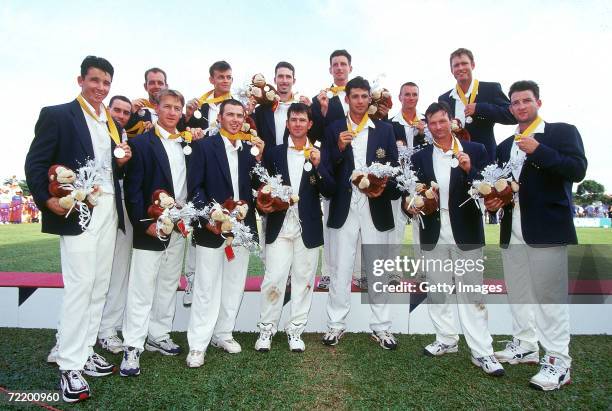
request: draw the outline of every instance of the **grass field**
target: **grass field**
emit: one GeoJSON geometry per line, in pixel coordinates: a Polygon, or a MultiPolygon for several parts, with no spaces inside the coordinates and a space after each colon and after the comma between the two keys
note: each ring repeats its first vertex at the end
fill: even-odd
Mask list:
{"type": "MultiPolygon", "coordinates": [[[[40,233],[40,224],[25,224],[21,225],[0,225],[0,271],[60,272],[59,249],[59,237],[40,233]]],[[[501,257],[498,245],[499,241],[499,225],[485,225],[487,265],[486,278],[502,278],[501,257]]],[[[580,244],[591,244],[612,245],[612,229],[592,228],[578,228],[577,231],[580,244]]],[[[257,256],[252,256],[249,263],[248,275],[263,275],[263,265],[257,256]]],[[[405,232],[405,243],[412,244],[412,231],[409,226],[405,232]]],[[[612,278],[612,270],[610,270],[607,278],[612,278]]]]}
{"type": "MultiPolygon", "coordinates": [[[[58,408],[117,410],[140,409],[382,409],[568,409],[610,410],[612,402],[612,336],[573,336],[569,351],[574,359],[572,374],[573,384],[557,392],[544,393],[528,388],[528,379],[539,370],[536,366],[506,366],[506,377],[491,378],[470,364],[468,348],[462,338],[459,353],[433,359],[422,355],[422,348],[434,338],[430,335],[398,335],[399,347],[397,351],[384,351],[370,341],[366,334],[347,334],[336,348],[329,348],[320,344],[320,334],[304,334],[307,351],[302,354],[289,353],[284,332],[276,335],[271,353],[264,354],[253,351],[256,333],[236,333],[235,338],[243,345],[243,353],[236,355],[225,354],[213,348],[208,349],[205,365],[199,369],[186,369],[185,354],[170,358],[146,352],[141,358],[142,374],[136,378],[122,378],[117,375],[96,379],[88,377],[94,397],[79,405],[50,404],[58,408]]],[[[41,330],[0,328],[0,387],[16,390],[45,391],[57,390],[58,370],[44,361],[55,341],[54,330],[41,330]]],[[[58,237],[40,234],[40,225],[0,226],[0,271],[60,271],[58,237]]],[[[578,232],[580,242],[586,244],[612,244],[612,230],[580,228],[578,232]]],[[[494,246],[498,237],[498,226],[487,225],[487,242],[494,246]]],[[[250,275],[262,275],[261,261],[251,257],[250,275]]],[[[186,333],[173,333],[174,341],[187,347],[186,333]]],[[[500,349],[509,336],[495,336],[494,348],[500,349]]],[[[108,359],[120,364],[120,355],[108,355],[108,359]]],[[[405,231],[407,243],[411,241],[411,229],[405,231]]],[[[0,393],[0,409],[7,408],[0,393]]]]}

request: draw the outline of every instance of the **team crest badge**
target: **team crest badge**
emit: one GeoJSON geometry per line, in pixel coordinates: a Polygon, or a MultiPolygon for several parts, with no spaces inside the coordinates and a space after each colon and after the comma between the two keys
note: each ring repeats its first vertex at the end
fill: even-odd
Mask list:
{"type": "Polygon", "coordinates": [[[310,184],[312,185],[316,185],[316,177],[313,175],[311,175],[309,179],[310,184]]]}
{"type": "Polygon", "coordinates": [[[385,158],[386,154],[386,151],[382,148],[378,148],[376,151],[376,156],[378,159],[382,159],[385,158]]]}

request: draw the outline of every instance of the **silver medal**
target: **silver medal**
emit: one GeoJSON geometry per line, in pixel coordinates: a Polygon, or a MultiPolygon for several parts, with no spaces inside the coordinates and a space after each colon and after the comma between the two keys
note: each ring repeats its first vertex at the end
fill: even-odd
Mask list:
{"type": "Polygon", "coordinates": [[[311,171],[313,167],[311,162],[307,161],[306,163],[305,161],[303,168],[306,172],[310,172],[311,171]]]}
{"type": "Polygon", "coordinates": [[[120,159],[124,158],[126,154],[124,149],[120,147],[116,147],[113,152],[114,156],[118,159],[120,159]]]}
{"type": "Polygon", "coordinates": [[[185,145],[183,148],[183,151],[184,155],[190,155],[192,153],[192,149],[189,145],[185,145]]]}
{"type": "Polygon", "coordinates": [[[201,114],[200,110],[196,110],[195,112],[194,110],[193,117],[197,119],[201,119],[202,118],[202,114],[201,114]]]}
{"type": "Polygon", "coordinates": [[[465,119],[465,123],[467,124],[471,124],[473,122],[473,118],[471,116],[467,116],[465,119]]]}
{"type": "Polygon", "coordinates": [[[139,110],[138,111],[138,116],[140,117],[144,117],[145,113],[145,109],[141,109],[139,110]]]}
{"type": "Polygon", "coordinates": [[[453,156],[450,162],[450,164],[452,168],[456,168],[459,164],[459,160],[455,157],[453,156]]]}
{"type": "Polygon", "coordinates": [[[252,146],[250,150],[251,155],[255,156],[256,158],[260,153],[260,151],[256,146],[252,146]]]}
{"type": "Polygon", "coordinates": [[[327,93],[326,94],[328,99],[330,99],[334,97],[334,95],[332,91],[327,91],[327,93]]]}

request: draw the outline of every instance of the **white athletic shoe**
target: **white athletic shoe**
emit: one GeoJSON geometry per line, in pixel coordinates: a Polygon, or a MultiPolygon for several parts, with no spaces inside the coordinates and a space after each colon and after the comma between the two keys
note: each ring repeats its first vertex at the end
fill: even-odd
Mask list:
{"type": "Polygon", "coordinates": [[[123,351],[123,343],[121,339],[116,335],[111,336],[106,338],[102,338],[98,340],[101,347],[106,350],[114,354],[117,354],[123,351]]]}
{"type": "Polygon", "coordinates": [[[92,353],[88,358],[84,366],[83,373],[89,376],[96,377],[100,377],[109,375],[113,374],[115,370],[115,366],[97,353],[92,353]]]}
{"type": "Polygon", "coordinates": [[[124,353],[122,361],[120,367],[120,376],[124,377],[127,376],[136,376],[140,375],[140,368],[139,359],[141,354],[140,350],[134,347],[125,347],[124,353]]]}
{"type": "Polygon", "coordinates": [[[80,370],[69,370],[60,372],[60,388],[62,392],[62,399],[66,402],[73,403],[85,400],[90,397],[90,388],[87,382],[83,377],[80,370]]]}
{"type": "Polygon", "coordinates": [[[203,351],[194,350],[190,350],[188,356],[187,354],[186,363],[189,368],[198,368],[202,366],[204,362],[205,354],[203,351]]]}
{"type": "Polygon", "coordinates": [[[57,363],[58,350],[59,348],[58,344],[56,343],[53,347],[49,353],[47,357],[47,362],[50,363],[57,363]]]}
{"type": "Polygon", "coordinates": [[[505,349],[495,352],[495,355],[499,362],[514,365],[521,363],[535,364],[539,363],[539,353],[538,349],[534,350],[527,349],[520,345],[520,340],[513,338],[513,340],[507,343],[505,349]]]}
{"type": "Polygon", "coordinates": [[[217,348],[222,349],[228,353],[232,354],[241,353],[241,347],[239,343],[232,338],[227,340],[222,340],[213,338],[211,341],[211,345],[217,348]]]}
{"type": "Polygon", "coordinates": [[[489,375],[494,376],[503,376],[505,372],[502,366],[494,355],[486,356],[481,357],[477,358],[472,355],[471,360],[474,365],[480,368],[489,375]]]}
{"type": "Polygon", "coordinates": [[[172,339],[168,337],[168,338],[159,341],[155,341],[149,338],[145,344],[144,347],[147,351],[158,352],[162,354],[162,355],[173,356],[180,354],[181,350],[180,346],[174,343],[172,339]]]}
{"type": "Polygon", "coordinates": [[[383,349],[392,350],[396,349],[398,344],[393,334],[387,330],[372,332],[371,337],[374,341],[378,343],[383,349]]]}
{"type": "Polygon", "coordinates": [[[301,337],[303,329],[288,329],[286,330],[290,351],[295,352],[305,352],[305,344],[301,337]]]}
{"type": "Polygon", "coordinates": [[[570,373],[570,369],[560,358],[548,355],[545,355],[540,363],[541,367],[539,372],[530,379],[530,386],[536,389],[546,391],[558,390],[564,385],[571,383],[570,373]]]}
{"type": "Polygon", "coordinates": [[[424,348],[424,354],[428,356],[440,356],[449,353],[454,353],[458,352],[458,346],[456,343],[453,345],[447,345],[437,340],[432,343],[428,345],[424,348]]]}
{"type": "Polygon", "coordinates": [[[195,276],[195,272],[187,272],[189,273],[185,273],[185,278],[187,282],[187,284],[184,292],[183,301],[183,305],[188,306],[192,305],[193,295],[192,291],[193,289],[193,284],[195,276]]]}
{"type": "Polygon", "coordinates": [[[342,329],[328,328],[328,331],[324,334],[322,338],[322,342],[324,345],[333,346],[337,345],[344,334],[346,330],[342,329]]]}
{"type": "Polygon", "coordinates": [[[260,333],[258,338],[255,344],[255,351],[266,352],[270,351],[271,347],[272,338],[274,334],[272,328],[273,328],[272,324],[264,324],[260,326],[260,333]]]}

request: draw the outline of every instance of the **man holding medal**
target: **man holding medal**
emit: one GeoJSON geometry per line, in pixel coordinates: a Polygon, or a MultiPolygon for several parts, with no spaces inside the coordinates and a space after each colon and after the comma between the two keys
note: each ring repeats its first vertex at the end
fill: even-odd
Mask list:
{"type": "MultiPolygon", "coordinates": [[[[364,245],[371,247],[388,245],[394,224],[391,200],[399,198],[399,191],[391,184],[387,184],[385,178],[379,187],[368,191],[363,191],[350,181],[354,170],[368,166],[374,163],[397,165],[398,159],[398,152],[392,127],[386,122],[370,119],[367,112],[371,100],[369,82],[361,77],[355,77],[346,84],[346,102],[349,107],[348,116],[334,122],[327,127],[325,140],[322,149],[322,167],[331,173],[335,189],[331,198],[327,225],[330,229],[331,253],[337,256],[335,271],[331,278],[327,305],[328,329],[322,340],[325,345],[336,346],[346,330],[346,318],[350,310],[351,282],[356,254],[361,252],[358,243],[360,236],[364,245]]],[[[369,305],[372,312],[370,326],[373,331],[371,337],[384,349],[396,349],[397,343],[390,331],[391,325],[389,306],[385,303],[377,303],[371,301],[369,305]]]]}
{"type": "Polygon", "coordinates": [[[450,65],[451,71],[457,82],[455,87],[439,97],[438,101],[447,103],[451,110],[451,117],[459,120],[464,128],[470,133],[472,141],[483,144],[487,151],[489,163],[495,161],[496,142],[493,130],[495,123],[508,124],[517,124],[509,109],[509,101],[503,92],[499,83],[489,82],[481,82],[473,78],[472,72],[475,67],[473,54],[469,49],[459,48],[450,54],[450,65]]]}
{"type": "Polygon", "coordinates": [[[587,165],[582,139],[576,127],[570,124],[545,122],[537,115],[541,104],[538,85],[532,81],[518,81],[510,87],[511,112],[519,123],[516,133],[499,144],[497,155],[498,165],[510,164],[513,179],[519,183],[519,190],[513,201],[505,206],[498,198],[485,201],[486,208],[494,212],[503,207],[504,211],[501,223],[500,240],[504,273],[513,320],[513,339],[504,350],[494,353],[500,361],[512,364],[540,362],[540,371],[530,379],[530,387],[545,391],[556,390],[569,383],[572,359],[569,355],[570,329],[568,299],[568,244],[578,244],[572,216],[572,185],[579,182],[585,177],[587,165]],[[540,361],[538,338],[546,354],[540,361]]]}
{"type": "Polygon", "coordinates": [[[224,101],[231,98],[231,87],[233,82],[232,69],[230,65],[225,61],[217,61],[210,66],[209,71],[209,81],[212,85],[214,89],[205,93],[199,98],[194,98],[187,103],[186,110],[186,122],[189,127],[197,127],[205,130],[217,121],[220,105],[224,101]]]}
{"type": "MultiPolygon", "coordinates": [[[[132,251],[133,228],[128,218],[124,221],[125,231],[118,229],[115,246],[110,282],[103,313],[98,334],[98,340],[101,347],[110,352],[116,354],[123,351],[123,343],[117,334],[117,330],[122,329],[127,293],[129,268],[132,251]]],[[[109,103],[109,109],[111,116],[120,126],[122,141],[126,143],[128,138],[124,128],[131,117],[131,102],[126,96],[117,95],[112,97],[109,103]]],[[[122,188],[120,192],[122,197],[124,215],[127,215],[123,193],[123,179],[119,182],[122,188]]]]}
{"type": "Polygon", "coordinates": [[[191,141],[200,137],[201,129],[193,136],[191,131],[177,132],[177,125],[181,118],[184,104],[184,96],[175,90],[165,89],[158,94],[158,103],[155,108],[158,118],[151,130],[129,141],[135,154],[126,173],[125,182],[126,207],[134,228],[133,251],[128,285],[124,339],[124,354],[120,371],[120,376],[135,376],[140,374],[140,355],[144,349],[170,356],[179,354],[182,349],[170,338],[176,303],[176,294],[183,263],[185,240],[176,228],[170,233],[162,232],[156,219],[150,218],[148,210],[152,205],[162,207],[159,191],[163,190],[173,199],[175,204],[185,204],[187,200],[187,166],[192,152],[191,141]]]}
{"type": "MultiPolygon", "coordinates": [[[[147,99],[142,98],[132,101],[132,114],[128,123],[125,127],[128,136],[133,137],[149,130],[157,119],[157,115],[155,111],[158,96],[161,91],[168,88],[166,72],[159,68],[154,67],[145,71],[144,77],[145,77],[144,89],[147,91],[148,97],[147,99]]],[[[179,129],[183,128],[179,124],[179,129]]]]}
{"type": "MultiPolygon", "coordinates": [[[[485,241],[482,214],[476,201],[470,201],[468,193],[472,182],[487,164],[487,155],[483,144],[459,140],[451,131],[451,109],[444,103],[432,103],[425,112],[430,132],[433,137],[433,145],[428,145],[413,155],[412,159],[419,181],[428,185],[435,181],[438,186],[438,209],[428,215],[421,215],[423,223],[419,228],[421,249],[425,258],[427,283],[438,287],[441,291],[428,291],[428,308],[436,333],[436,340],[424,348],[424,355],[435,357],[458,351],[459,334],[454,314],[449,303],[451,286],[464,286],[483,285],[483,267],[477,263],[483,259],[483,249],[485,241]],[[453,267],[463,262],[470,262],[471,270],[447,270],[445,261],[453,261],[453,267]]],[[[486,307],[483,303],[484,294],[463,292],[457,288],[457,308],[462,329],[471,352],[471,362],[489,375],[500,376],[504,374],[504,370],[493,354],[492,339],[488,329],[486,307]]],[[[420,212],[412,207],[407,211],[413,215],[420,212]]]]}
{"type": "Polygon", "coordinates": [[[332,181],[329,177],[324,181],[320,176],[328,171],[320,166],[320,151],[308,141],[307,133],[312,125],[310,109],[305,103],[294,103],[289,106],[286,123],[289,134],[287,143],[267,149],[265,163],[271,175],[282,175],[283,185],[290,185],[293,193],[299,194],[299,201],[287,210],[279,211],[272,210],[267,214],[266,237],[266,271],[261,287],[261,313],[258,325],[260,334],[254,348],[259,351],[270,351],[272,338],[277,331],[282,312],[286,283],[291,269],[291,315],[286,329],[290,351],[301,352],[306,348],[301,336],[306,325],[311,304],[315,276],[318,262],[319,248],[323,243],[323,232],[320,194],[330,194],[326,190],[325,181],[332,181]]]}
{"type": "Polygon", "coordinates": [[[104,58],[89,56],[82,61],[80,75],[77,80],[82,91],[74,102],[43,108],[35,127],[35,135],[26,158],[25,167],[26,179],[37,205],[43,214],[42,232],[60,235],[60,247],[64,293],[58,331],[58,345],[56,361],[60,369],[60,387],[64,401],[73,403],[90,397],[89,385],[81,373],[96,377],[112,374],[115,367],[93,351],[109,284],[117,228],[124,228],[119,179],[123,173],[122,168],[131,159],[131,150],[127,143],[122,143],[118,129],[103,101],[109,93],[114,71],[112,65],[104,58]],[[52,165],[61,164],[76,172],[89,159],[95,159],[102,167],[100,194],[86,229],[81,228],[76,210],[66,216],[68,211],[60,206],[58,198],[51,196],[48,190],[48,172],[52,165]]]}
{"type": "MultiPolygon", "coordinates": [[[[193,297],[187,335],[190,350],[186,360],[188,368],[202,367],[206,350],[210,344],[232,354],[241,352],[241,345],[234,340],[232,334],[244,291],[250,253],[244,246],[231,246],[221,234],[217,234],[208,228],[206,219],[202,217],[200,226],[194,227],[193,236],[196,246],[196,265],[193,297]]],[[[258,179],[250,175],[251,170],[263,157],[264,143],[260,138],[241,132],[246,114],[244,106],[234,98],[222,102],[219,107],[219,132],[195,143],[189,169],[188,188],[190,199],[197,208],[202,209],[215,201],[221,205],[228,199],[243,201],[249,207],[244,222],[256,238],[257,233],[253,190],[258,188],[258,179]]]]}

